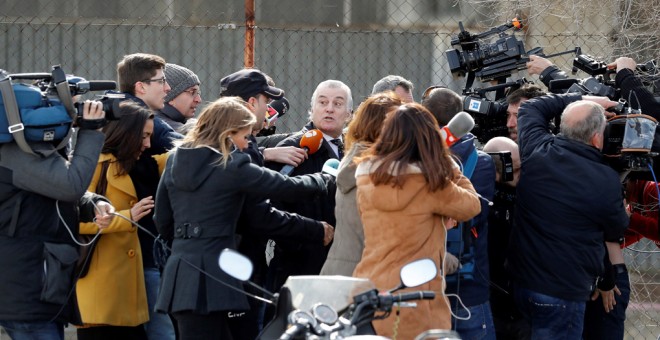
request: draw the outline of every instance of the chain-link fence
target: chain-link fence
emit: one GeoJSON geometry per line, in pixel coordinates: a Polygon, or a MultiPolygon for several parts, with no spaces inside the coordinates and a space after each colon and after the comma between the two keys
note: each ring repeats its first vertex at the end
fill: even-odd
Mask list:
{"type": "MultiPolygon", "coordinates": [[[[356,105],[369,94],[374,83],[385,75],[398,74],[414,82],[414,98],[419,99],[423,90],[431,84],[443,84],[459,92],[465,87],[465,78],[453,78],[444,52],[455,47],[449,44],[458,32],[458,22],[462,21],[466,30],[475,34],[504,24],[514,17],[522,19],[525,27],[514,35],[525,43],[526,50],[541,46],[547,55],[580,47],[583,52],[608,63],[618,56],[629,56],[641,62],[660,57],[660,0],[499,0],[281,0],[275,1],[255,0],[254,65],[271,75],[279,87],[285,89],[292,108],[278,123],[278,131],[297,131],[306,121],[312,92],[318,83],[326,79],[339,79],[351,87],[356,105]]],[[[161,55],[168,61],[188,67],[200,76],[205,101],[216,99],[220,89],[219,82],[222,77],[243,67],[246,25],[246,2],[238,0],[147,0],[137,1],[73,0],[63,1],[41,0],[3,0],[0,15],[0,67],[13,72],[46,72],[54,64],[62,64],[63,70],[90,79],[116,79],[116,64],[124,54],[143,52],[161,55]]],[[[628,260],[632,264],[633,294],[626,327],[628,337],[656,339],[660,333],[660,274],[660,262],[655,247],[644,243],[637,251],[627,250],[628,260]]],[[[569,72],[573,55],[563,55],[551,59],[563,69],[569,72]]],[[[537,79],[517,70],[512,73],[512,78],[537,79]]],[[[587,77],[583,72],[576,77],[587,77]]]]}

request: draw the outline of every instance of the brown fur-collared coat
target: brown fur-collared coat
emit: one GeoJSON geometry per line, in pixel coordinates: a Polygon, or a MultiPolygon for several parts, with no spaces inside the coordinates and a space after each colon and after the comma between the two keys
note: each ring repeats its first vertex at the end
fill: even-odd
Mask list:
{"type": "MultiPolygon", "coordinates": [[[[445,253],[445,244],[446,232],[443,222],[443,217],[448,217],[460,221],[468,220],[480,212],[480,202],[470,181],[456,169],[457,178],[442,189],[432,192],[427,191],[427,183],[419,167],[410,164],[403,175],[407,177],[402,188],[396,188],[389,184],[375,186],[368,175],[375,167],[374,163],[368,161],[359,164],[356,172],[357,184],[357,202],[364,227],[365,245],[361,260],[355,270],[353,276],[367,278],[373,281],[379,290],[387,290],[398,286],[400,282],[400,268],[407,263],[422,258],[431,258],[439,269],[436,278],[426,284],[403,291],[432,290],[437,294],[434,300],[417,301],[417,308],[401,308],[397,331],[399,339],[412,339],[420,333],[429,329],[451,329],[451,317],[447,300],[444,296],[444,285],[440,266],[445,253]]],[[[391,316],[383,320],[374,321],[373,325],[380,336],[392,337],[397,316],[393,311],[391,316]]]]}

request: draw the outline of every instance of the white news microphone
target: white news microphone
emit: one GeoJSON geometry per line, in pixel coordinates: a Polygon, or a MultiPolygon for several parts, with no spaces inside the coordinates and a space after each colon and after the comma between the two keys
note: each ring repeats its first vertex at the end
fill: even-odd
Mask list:
{"type": "Polygon", "coordinates": [[[447,125],[441,128],[441,133],[442,137],[445,141],[448,147],[450,147],[474,128],[475,123],[473,118],[467,112],[462,111],[457,114],[449,121],[447,125]]]}
{"type": "Polygon", "coordinates": [[[327,173],[335,177],[336,177],[338,173],[338,169],[340,162],[339,160],[333,158],[329,158],[324,164],[322,168],[322,172],[327,173]]]}

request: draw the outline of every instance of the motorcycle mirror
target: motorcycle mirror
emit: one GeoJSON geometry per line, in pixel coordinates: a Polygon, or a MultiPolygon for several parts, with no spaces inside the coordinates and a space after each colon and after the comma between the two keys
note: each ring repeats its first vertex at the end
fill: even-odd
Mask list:
{"type": "Polygon", "coordinates": [[[227,249],[222,250],[219,256],[218,262],[219,266],[224,272],[233,277],[241,281],[247,281],[251,277],[253,270],[253,266],[252,262],[248,258],[234,250],[226,248],[227,249]]]}
{"type": "Polygon", "coordinates": [[[401,268],[400,273],[401,282],[404,287],[413,287],[421,285],[430,281],[437,276],[437,268],[434,262],[429,258],[423,258],[407,264],[401,268]]]}

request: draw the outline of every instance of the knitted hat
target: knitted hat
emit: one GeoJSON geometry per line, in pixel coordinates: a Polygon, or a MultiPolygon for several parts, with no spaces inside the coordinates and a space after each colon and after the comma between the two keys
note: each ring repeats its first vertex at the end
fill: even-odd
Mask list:
{"type": "Polygon", "coordinates": [[[200,81],[197,75],[190,70],[184,67],[175,64],[167,63],[164,72],[167,82],[171,88],[171,89],[165,98],[165,103],[167,103],[189,88],[196,85],[200,85],[200,81]]]}

